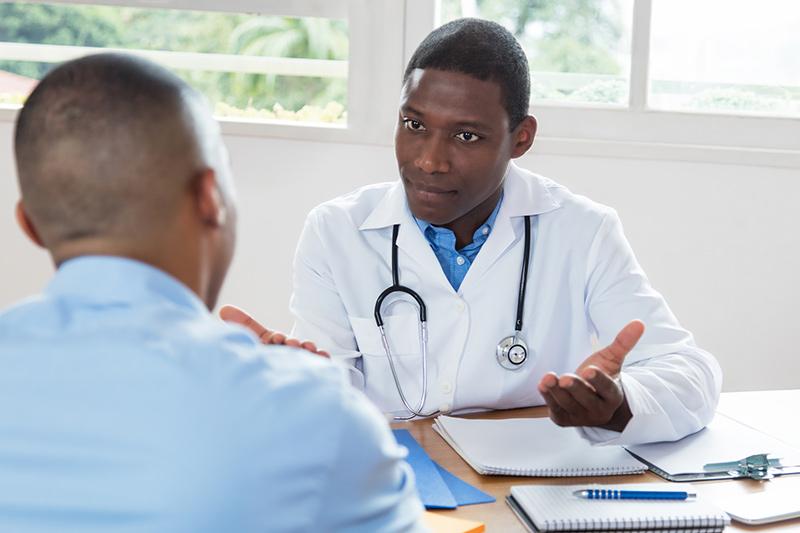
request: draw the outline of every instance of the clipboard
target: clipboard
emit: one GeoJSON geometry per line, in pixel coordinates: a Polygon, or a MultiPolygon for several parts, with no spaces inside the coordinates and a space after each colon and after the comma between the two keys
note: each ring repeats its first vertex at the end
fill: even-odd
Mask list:
{"type": "Polygon", "coordinates": [[[669,481],[681,482],[749,478],[759,480],[767,480],[780,475],[800,474],[800,449],[761,432],[724,415],[718,413],[713,421],[705,428],[678,441],[631,446],[626,447],[627,451],[646,465],[653,472],[669,481]]]}
{"type": "Polygon", "coordinates": [[[770,479],[777,476],[793,474],[800,474],[800,466],[783,466],[779,458],[769,458],[767,454],[755,454],[736,461],[705,464],[703,472],[681,473],[672,474],[660,468],[656,465],[628,450],[629,453],[648,466],[652,472],[669,481],[678,482],[704,481],[747,478],[761,481],[770,479]]]}

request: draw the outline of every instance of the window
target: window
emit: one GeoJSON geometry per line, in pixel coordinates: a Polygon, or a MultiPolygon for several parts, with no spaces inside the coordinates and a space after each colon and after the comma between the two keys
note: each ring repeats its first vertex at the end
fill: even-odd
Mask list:
{"type": "Polygon", "coordinates": [[[253,121],[291,121],[345,125],[347,119],[348,25],[346,20],[317,17],[291,17],[203,11],[112,6],[48,4],[25,2],[0,3],[0,103],[20,104],[35,85],[55,63],[90,53],[112,49],[142,55],[171,68],[210,99],[218,116],[253,121]]]}
{"type": "Polygon", "coordinates": [[[513,32],[527,52],[532,75],[532,98],[535,103],[559,102],[567,104],[606,104],[624,106],[628,101],[633,0],[598,0],[589,2],[582,0],[547,0],[532,2],[525,0],[442,0],[440,10],[440,24],[464,16],[485,18],[500,23],[513,32]]]}
{"type": "Polygon", "coordinates": [[[648,12],[634,21],[634,0],[439,0],[440,24],[465,15],[498,21],[515,34],[527,52],[532,72],[532,97],[535,104],[552,103],[571,105],[584,103],[605,104],[627,107],[631,98],[649,109],[789,116],[800,116],[800,4],[794,0],[763,0],[755,11],[751,0],[637,0],[648,12]],[[631,84],[632,37],[634,25],[650,39],[639,43],[639,48],[650,49],[639,66],[651,75],[637,88],[631,84]],[[631,95],[631,87],[641,93],[631,95]]]}
{"type": "Polygon", "coordinates": [[[408,0],[406,61],[417,42],[435,26],[461,16],[475,16],[497,21],[515,34],[525,48],[532,71],[532,106],[540,127],[534,152],[549,154],[672,159],[800,167],[800,53],[800,4],[794,0],[764,0],[757,4],[743,0],[529,0],[437,0],[424,18],[413,13],[425,9],[425,0],[408,0]]]}
{"type": "Polygon", "coordinates": [[[404,66],[420,41],[437,25],[464,15],[493,19],[509,28],[526,48],[532,71],[532,101],[540,126],[535,151],[547,153],[718,161],[800,167],[800,4],[795,0],[705,0],[699,3],[688,0],[168,0],[34,0],[23,2],[0,2],[0,121],[13,120],[15,110],[43,73],[55,63],[95,51],[120,49],[148,57],[174,69],[206,94],[215,106],[225,133],[390,145],[404,66]]]}
{"type": "Polygon", "coordinates": [[[800,116],[800,4],[795,0],[763,0],[757,3],[743,0],[670,0],[654,2],[651,53],[651,89],[649,101],[653,108],[708,112],[749,113],[800,116]]]}

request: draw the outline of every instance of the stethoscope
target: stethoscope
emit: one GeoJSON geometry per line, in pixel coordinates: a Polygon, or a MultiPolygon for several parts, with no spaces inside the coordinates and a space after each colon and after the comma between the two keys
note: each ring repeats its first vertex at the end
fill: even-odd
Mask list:
{"type": "MultiPolygon", "coordinates": [[[[394,381],[404,407],[410,412],[411,416],[395,416],[394,420],[410,420],[416,417],[428,417],[440,414],[439,410],[428,413],[422,412],[428,392],[427,373],[427,344],[428,338],[426,305],[421,297],[413,290],[399,283],[398,253],[397,240],[400,226],[397,224],[393,226],[392,241],[392,285],[385,289],[377,298],[374,310],[374,317],[381,336],[382,344],[390,366],[394,381]],[[381,309],[385,299],[390,295],[397,292],[404,293],[416,301],[419,309],[419,335],[422,360],[422,391],[417,407],[413,408],[406,397],[398,376],[384,327],[381,309]]],[[[524,256],[521,270],[514,333],[502,339],[498,344],[496,350],[496,360],[503,368],[513,371],[519,370],[528,359],[530,351],[521,334],[523,323],[523,316],[531,249],[531,223],[530,216],[525,216],[524,240],[524,256]]]]}

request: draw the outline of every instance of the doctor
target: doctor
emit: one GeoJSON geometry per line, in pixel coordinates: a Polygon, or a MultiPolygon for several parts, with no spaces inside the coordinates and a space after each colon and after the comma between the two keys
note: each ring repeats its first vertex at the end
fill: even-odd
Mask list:
{"type": "MultiPolygon", "coordinates": [[[[395,143],[400,180],[371,185],[318,206],[309,215],[297,248],[291,309],[296,318],[294,336],[313,339],[348,367],[353,381],[384,411],[398,418],[547,404],[552,420],[563,426],[578,426],[585,437],[596,443],[633,443],[678,439],[701,428],[712,419],[721,385],[721,370],[713,357],[695,345],[691,334],[680,326],[661,295],[652,288],[626,240],[616,213],[549,180],[516,167],[511,161],[528,152],[538,128],[535,117],[528,115],[530,87],[527,57],[512,35],[496,23],[464,18],[436,29],[423,41],[407,66],[398,115],[395,143]]],[[[250,323],[266,342],[286,342],[286,337],[250,323]]],[[[234,309],[225,309],[226,318],[245,322],[253,320],[234,309]]]]}

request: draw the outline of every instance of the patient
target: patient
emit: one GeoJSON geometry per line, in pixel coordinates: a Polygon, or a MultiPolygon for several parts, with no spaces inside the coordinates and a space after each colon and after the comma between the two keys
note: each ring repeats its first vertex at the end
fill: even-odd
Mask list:
{"type": "Polygon", "coordinates": [[[245,329],[220,323],[211,314],[234,251],[236,218],[233,185],[221,136],[201,97],[174,75],[148,62],[121,55],[96,55],[67,63],[49,73],[30,96],[17,121],[15,145],[21,200],[16,211],[19,222],[30,239],[48,250],[58,270],[44,291],[0,314],[0,531],[26,532],[111,531],[183,532],[320,531],[411,531],[418,529],[422,509],[402,453],[381,416],[327,359],[285,347],[264,347],[245,329]]]}

